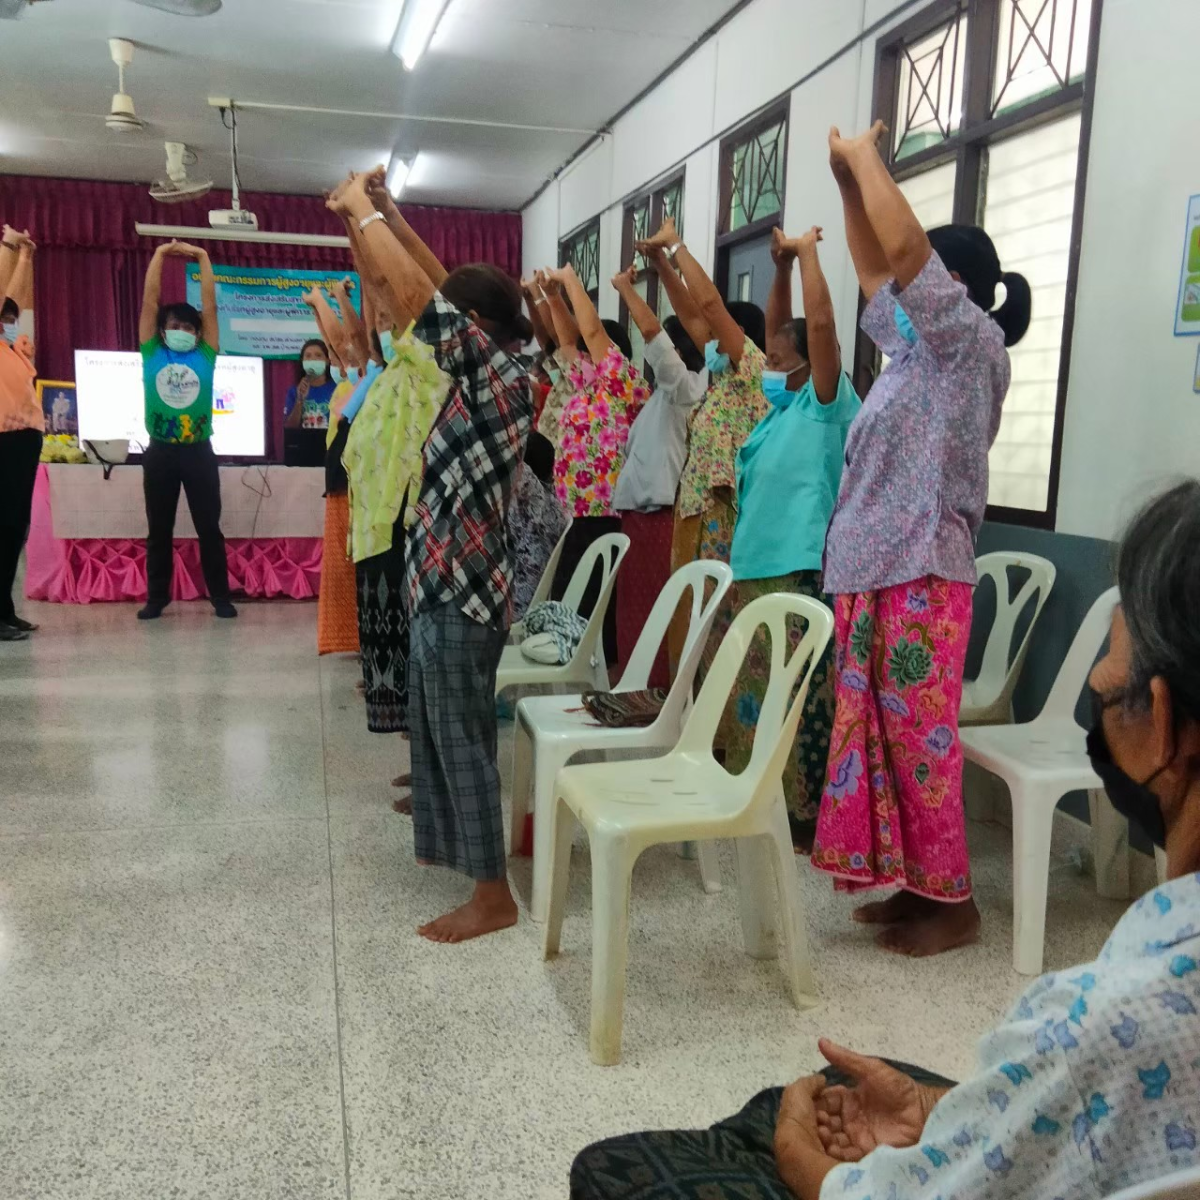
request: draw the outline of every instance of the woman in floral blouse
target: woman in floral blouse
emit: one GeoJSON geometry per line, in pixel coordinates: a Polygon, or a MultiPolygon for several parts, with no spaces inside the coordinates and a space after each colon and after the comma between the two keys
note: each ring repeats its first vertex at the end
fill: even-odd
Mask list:
{"type": "MultiPolygon", "coordinates": [[[[620,519],[613,507],[614,492],[623,463],[630,428],[651,394],[631,360],[632,351],[627,333],[615,322],[603,322],[571,265],[544,273],[543,280],[560,345],[559,361],[568,363],[572,393],[560,412],[554,471],[556,493],[574,519],[564,550],[551,596],[561,599],[579,562],[596,539],[620,531],[620,519]],[[567,308],[563,292],[574,309],[574,318],[567,308]]],[[[617,599],[614,593],[604,619],[604,650],[610,667],[618,661],[617,599]]],[[[583,609],[589,613],[599,591],[597,574],[583,599],[583,609]]]]}
{"type": "MultiPolygon", "coordinates": [[[[698,348],[704,352],[711,380],[707,397],[692,411],[689,456],[681,478],[672,551],[672,571],[700,558],[729,562],[737,511],[736,486],[736,457],[752,431],[771,409],[761,389],[765,366],[765,318],[761,308],[743,301],[726,304],[712,280],[679,238],[673,217],[667,217],[657,235],[637,247],[653,261],[674,309],[698,348]]],[[[686,635],[686,623],[677,620],[672,630],[671,658],[677,664],[686,635]]],[[[716,631],[703,658],[705,671],[719,644],[720,636],[716,631]]],[[[716,625],[726,629],[733,616],[727,606],[716,625]]]]}

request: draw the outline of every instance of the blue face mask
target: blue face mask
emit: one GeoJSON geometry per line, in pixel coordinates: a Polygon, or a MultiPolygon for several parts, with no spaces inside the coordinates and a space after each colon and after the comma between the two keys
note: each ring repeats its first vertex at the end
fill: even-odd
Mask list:
{"type": "Polygon", "coordinates": [[[393,344],[393,335],[391,330],[385,330],[379,334],[379,338],[384,359],[386,364],[392,362],[396,354],[396,350],[393,344]]]}
{"type": "Polygon", "coordinates": [[[788,373],[780,371],[764,371],[762,377],[762,389],[765,396],[772,406],[780,409],[788,407],[795,394],[788,389],[788,373]]]}
{"type": "Polygon", "coordinates": [[[195,334],[185,330],[177,329],[166,329],[163,334],[164,341],[169,350],[179,353],[187,353],[196,349],[197,343],[197,338],[195,334]]]}
{"type": "Polygon", "coordinates": [[[323,360],[305,360],[302,365],[305,372],[309,377],[318,377],[325,374],[328,364],[323,360]]]}
{"type": "Polygon", "coordinates": [[[14,322],[9,323],[7,322],[0,325],[0,331],[2,331],[4,341],[10,345],[14,345],[18,335],[18,324],[14,322]]]}
{"type": "Polygon", "coordinates": [[[330,364],[330,371],[334,383],[340,385],[347,382],[355,383],[358,379],[358,372],[356,368],[351,368],[347,371],[335,364],[330,364]]]}
{"type": "Polygon", "coordinates": [[[731,364],[730,355],[719,352],[719,340],[713,339],[705,345],[705,359],[707,368],[711,374],[718,375],[723,373],[729,369],[731,364]]]}
{"type": "Polygon", "coordinates": [[[909,346],[915,346],[918,341],[918,334],[907,314],[900,305],[896,303],[895,310],[895,318],[898,331],[900,335],[909,346]]]}

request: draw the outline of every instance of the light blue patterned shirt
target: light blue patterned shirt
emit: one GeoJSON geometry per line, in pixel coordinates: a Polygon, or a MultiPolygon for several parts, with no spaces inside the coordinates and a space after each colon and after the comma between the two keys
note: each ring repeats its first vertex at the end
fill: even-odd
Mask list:
{"type": "Polygon", "coordinates": [[[1040,978],[1024,995],[1006,1021],[981,1042],[979,1074],[947,1094],[930,1115],[920,1145],[904,1150],[880,1149],[856,1165],[839,1166],[825,1179],[821,1200],[904,1200],[915,1197],[944,1200],[1032,1197],[1046,1200],[1103,1197],[1131,1185],[1200,1166],[1200,876],[1188,876],[1161,887],[1141,899],[1122,919],[1096,962],[1040,978]]]}

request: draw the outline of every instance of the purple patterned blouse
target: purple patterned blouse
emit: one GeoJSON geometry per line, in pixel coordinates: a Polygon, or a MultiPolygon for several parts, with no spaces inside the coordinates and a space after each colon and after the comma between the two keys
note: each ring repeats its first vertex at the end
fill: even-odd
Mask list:
{"type": "Polygon", "coordinates": [[[985,513],[989,481],[988,452],[996,436],[1012,371],[1000,327],[968,297],[966,288],[951,277],[935,253],[915,280],[901,292],[893,280],[879,290],[863,312],[862,328],[892,361],[877,379],[849,433],[839,497],[826,540],[823,583],[828,594],[866,593],[931,575],[953,582],[977,583],[974,542],[985,513]],[[896,307],[904,309],[917,333],[916,345],[910,347],[898,331],[896,307]]]}

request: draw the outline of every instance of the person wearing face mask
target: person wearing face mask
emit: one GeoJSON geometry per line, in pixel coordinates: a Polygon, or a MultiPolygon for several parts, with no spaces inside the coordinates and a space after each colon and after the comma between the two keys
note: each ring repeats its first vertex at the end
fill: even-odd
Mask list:
{"type": "Polygon", "coordinates": [[[1200,639],[1194,601],[1200,590],[1200,482],[1189,479],[1151,501],[1131,523],[1117,551],[1117,579],[1122,601],[1114,613],[1109,648],[1090,674],[1094,719],[1088,754],[1114,806],[1166,853],[1166,881],[1131,905],[1094,961],[1058,969],[1031,983],[1003,1021],[981,1040],[976,1074],[958,1085],[919,1069],[864,1056],[822,1039],[818,1045],[830,1068],[754,1097],[738,1115],[707,1130],[632,1134],[600,1143],[579,1154],[571,1173],[572,1200],[696,1200],[751,1195],[768,1200],[970,1197],[985,1200],[1049,1197],[1090,1200],[1200,1167],[1200,639]]]}
{"type": "MultiPolygon", "coordinates": [[[[727,302],[680,238],[673,217],[667,217],[658,233],[637,247],[652,260],[674,309],[697,348],[704,353],[709,376],[708,393],[691,414],[688,457],[681,476],[674,526],[671,571],[699,558],[728,562],[737,512],[736,457],[751,432],[771,409],[761,389],[765,366],[765,320],[761,309],[747,302],[727,302]]],[[[677,617],[671,633],[671,659],[677,665],[686,635],[686,621],[677,617]]],[[[716,636],[709,641],[698,678],[703,678],[720,644],[716,636]]],[[[729,619],[728,600],[718,619],[729,619]]]]}
{"type": "Polygon", "coordinates": [[[207,251],[174,240],[157,248],[146,275],[139,328],[145,399],[145,422],[150,441],[143,456],[143,478],[148,527],[146,547],[148,602],[138,613],[139,620],[157,619],[170,602],[173,573],[173,534],[180,487],[184,490],[198,538],[202,569],[209,597],[218,618],[237,617],[230,593],[224,538],[220,528],[221,503],[219,471],[211,443],[213,415],[213,380],[219,344],[214,275],[207,251]],[[160,305],[163,264],[168,255],[195,259],[200,269],[202,312],[186,304],[160,305]]]}
{"type": "MultiPolygon", "coordinates": [[[[662,323],[636,289],[636,266],[615,276],[613,283],[644,340],[646,364],[654,371],[655,389],[650,400],[631,426],[624,464],[614,494],[614,508],[622,517],[621,529],[631,540],[620,593],[617,617],[621,661],[628,662],[661,591],[670,578],[675,499],[687,452],[689,415],[706,395],[707,379],[701,354],[691,341],[677,316],[662,323]]],[[[668,688],[671,680],[666,646],[661,647],[648,680],[651,688],[668,688]]]]}
{"type": "Polygon", "coordinates": [[[898,889],[888,900],[857,908],[854,920],[883,926],[876,943],[889,952],[920,958],[974,942],[981,922],[972,894],[962,789],[963,759],[957,724],[976,579],[975,544],[988,498],[988,451],[996,436],[1012,372],[1006,348],[1020,342],[1031,322],[1031,291],[1023,276],[1003,272],[992,239],[979,227],[954,225],[925,232],[878,154],[882,122],[857,140],[830,134],[830,162],[843,198],[848,244],[867,303],[861,325],[891,361],[876,381],[849,436],[839,494],[826,541],[823,585],[834,598],[837,654],[836,717],[812,862],[843,890],[898,889]],[[1005,284],[1006,303],[996,308],[997,287],[1005,284]]]}
{"type": "MultiPolygon", "coordinates": [[[[737,518],[730,559],[734,578],[729,619],[754,600],[772,593],[795,593],[828,602],[821,585],[821,566],[826,534],[838,492],[848,432],[862,405],[842,367],[832,300],[817,254],[822,231],[815,227],[799,239],[789,240],[776,228],[771,252],[777,269],[767,309],[767,369],[763,374],[763,389],[771,408],[743,445],[737,459],[737,518]],[[792,318],[792,273],[799,263],[806,318],[792,318]]],[[[824,781],[834,710],[831,646],[813,671],[797,741],[784,774],[784,791],[795,844],[804,854],[811,850],[824,781]]],[[[731,697],[722,726],[727,769],[738,774],[750,762],[759,712],[769,680],[770,644],[764,630],[759,630],[731,697]]],[[[722,617],[713,634],[722,638],[728,627],[722,617]]]]}
{"type": "Polygon", "coordinates": [[[329,427],[330,402],[336,385],[330,370],[331,361],[328,345],[320,337],[304,342],[299,359],[299,377],[296,384],[288,391],[285,403],[285,428],[325,429],[329,427]]]}
{"type": "Polygon", "coordinates": [[[35,368],[28,340],[19,336],[20,309],[16,297],[26,297],[31,288],[34,244],[27,233],[19,234],[6,224],[0,244],[0,439],[0,642],[25,641],[37,627],[17,616],[13,595],[19,559],[28,533],[34,488],[43,439],[44,416],[35,392],[35,368]]]}

